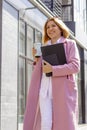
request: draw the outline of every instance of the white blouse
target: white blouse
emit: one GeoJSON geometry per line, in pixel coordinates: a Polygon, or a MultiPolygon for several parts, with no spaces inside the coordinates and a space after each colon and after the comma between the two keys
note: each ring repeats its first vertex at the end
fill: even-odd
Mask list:
{"type": "MultiPolygon", "coordinates": [[[[44,98],[49,97],[47,98],[52,98],[52,79],[51,81],[52,77],[48,77],[43,73],[41,81],[40,93],[40,97],[41,96],[44,98]]],[[[58,43],[60,43],[62,37],[60,37],[55,44],[58,43]]],[[[51,41],[48,41],[48,45],[51,45],[51,41]]]]}

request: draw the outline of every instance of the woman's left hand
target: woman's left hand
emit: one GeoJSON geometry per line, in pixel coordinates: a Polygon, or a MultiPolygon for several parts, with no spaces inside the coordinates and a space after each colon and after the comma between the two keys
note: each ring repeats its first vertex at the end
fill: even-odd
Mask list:
{"type": "Polygon", "coordinates": [[[42,66],[43,73],[48,73],[52,72],[52,67],[48,62],[44,61],[43,62],[43,68],[42,66]]]}

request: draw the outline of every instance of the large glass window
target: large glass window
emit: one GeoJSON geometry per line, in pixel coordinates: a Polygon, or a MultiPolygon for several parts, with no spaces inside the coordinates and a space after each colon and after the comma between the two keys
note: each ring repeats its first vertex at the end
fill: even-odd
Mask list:
{"type": "Polygon", "coordinates": [[[78,106],[79,112],[79,122],[78,123],[80,124],[85,123],[85,81],[84,77],[85,79],[84,74],[84,50],[79,46],[78,46],[80,57],[80,73],[78,75],[78,81],[77,79],[78,87],[78,98],[79,108],[78,106]]]}
{"type": "Polygon", "coordinates": [[[21,58],[19,58],[19,98],[18,111],[19,112],[18,115],[18,121],[21,123],[23,121],[23,117],[25,108],[25,59],[21,58]]]}
{"type": "Polygon", "coordinates": [[[33,46],[34,40],[34,30],[31,26],[27,25],[26,26],[26,31],[27,29],[26,36],[26,41],[27,39],[26,43],[27,41],[26,46],[26,56],[30,58],[31,59],[33,59],[32,55],[32,51],[31,51],[33,46]]]}
{"type": "MultiPolygon", "coordinates": [[[[19,74],[18,72],[19,76],[18,89],[19,87],[18,94],[18,121],[20,124],[23,120],[23,116],[25,107],[25,60],[22,56],[20,57],[19,58],[19,74]]],[[[19,47],[19,51],[20,53],[18,54],[25,55],[25,23],[22,21],[20,21],[20,27],[19,40],[19,44],[20,42],[19,47]]]]}
{"type": "Polygon", "coordinates": [[[72,3],[72,0],[62,0],[62,4],[64,5],[68,5],[72,3]]]}
{"type": "Polygon", "coordinates": [[[86,8],[87,5],[86,0],[81,1],[83,0],[77,0],[75,1],[74,2],[74,18],[76,22],[77,20],[78,24],[79,26],[80,24],[80,28],[78,29],[83,30],[80,32],[84,31],[83,32],[87,33],[87,12],[86,14],[87,10],[87,6],[86,8]]]}
{"type": "Polygon", "coordinates": [[[72,21],[73,19],[73,11],[72,4],[72,0],[62,0],[62,8],[63,6],[62,11],[62,17],[63,21],[72,21]]]}
{"type": "Polygon", "coordinates": [[[25,55],[25,23],[22,21],[20,21],[20,31],[19,35],[20,39],[19,37],[19,44],[20,42],[19,47],[19,52],[20,52],[25,55]]]}
{"type": "Polygon", "coordinates": [[[62,12],[62,17],[63,21],[72,21],[72,6],[67,6],[63,5],[62,12]]]}
{"type": "Polygon", "coordinates": [[[42,36],[41,32],[35,29],[35,42],[41,42],[42,44],[42,36]]]}
{"type": "Polygon", "coordinates": [[[26,104],[26,100],[29,88],[29,84],[31,79],[32,69],[33,71],[32,61],[33,63],[32,50],[33,44],[36,42],[41,42],[41,32],[31,26],[22,20],[20,20],[19,25],[19,81],[18,88],[19,86],[18,97],[18,128],[19,130],[22,129],[23,121],[24,113],[26,104]]]}

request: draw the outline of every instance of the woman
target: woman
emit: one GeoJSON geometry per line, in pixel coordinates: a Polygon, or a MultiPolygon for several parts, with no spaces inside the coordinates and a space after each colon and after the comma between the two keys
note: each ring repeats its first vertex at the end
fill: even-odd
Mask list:
{"type": "MultiPolygon", "coordinates": [[[[63,22],[56,17],[55,17],[48,19],[45,24],[44,29],[43,41],[45,45],[57,44],[59,43],[64,44],[64,47],[66,56],[67,64],[53,66],[48,63],[49,62],[43,61],[42,56],[38,59],[35,58],[36,65],[35,65],[32,76],[29,91],[24,119],[24,130],[76,130],[77,128],[77,120],[78,92],[77,87],[75,81],[75,77],[74,75],[79,72],[80,67],[80,63],[79,56],[75,41],[70,39],[66,39],[69,37],[69,31],[68,29],[63,22]],[[50,77],[46,77],[45,73],[50,73],[48,72],[52,72],[52,76],[50,77]],[[44,66],[44,62],[46,63],[44,66]]],[[[33,55],[35,55],[36,51],[37,50],[33,50],[33,55]]]]}

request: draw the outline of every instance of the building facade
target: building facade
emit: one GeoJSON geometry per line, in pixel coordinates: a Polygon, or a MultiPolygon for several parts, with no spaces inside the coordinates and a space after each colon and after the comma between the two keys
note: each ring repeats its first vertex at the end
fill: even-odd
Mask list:
{"type": "MultiPolygon", "coordinates": [[[[0,124],[1,130],[22,130],[23,120],[26,103],[27,93],[29,89],[29,85],[33,68],[32,65],[33,59],[32,55],[31,50],[35,42],[41,42],[42,36],[42,32],[43,26],[48,17],[56,16],[57,10],[59,15],[71,30],[71,38],[76,40],[78,47],[80,55],[81,61],[81,70],[79,74],[77,76],[77,80],[79,92],[79,124],[87,123],[87,95],[86,97],[87,89],[87,79],[86,81],[87,73],[87,48],[86,41],[87,33],[86,35],[87,27],[86,25],[87,17],[84,12],[84,17],[83,21],[80,21],[81,13],[76,13],[77,11],[77,4],[76,2],[70,3],[70,1],[66,0],[66,3],[63,3],[63,0],[56,1],[57,5],[55,10],[53,6],[55,2],[51,1],[53,5],[49,7],[50,9],[47,8],[47,4],[45,7],[45,1],[35,0],[18,0],[16,3],[16,0],[1,0],[0,3],[0,57],[0,109],[0,124]],[[70,16],[69,18],[65,15],[70,11],[71,5],[72,5],[74,13],[72,20],[71,17],[72,15],[69,12],[70,16]],[[70,5],[70,8],[66,10],[68,2],[67,4],[68,1],[70,5]],[[80,27],[77,25],[81,22],[80,27]],[[71,26],[73,25],[74,27],[71,26]]],[[[83,124],[81,128],[85,127],[83,124]]],[[[85,7],[86,8],[84,3],[84,6],[83,11],[85,7]]],[[[80,10],[81,11],[82,9],[82,5],[80,10]]]]}

